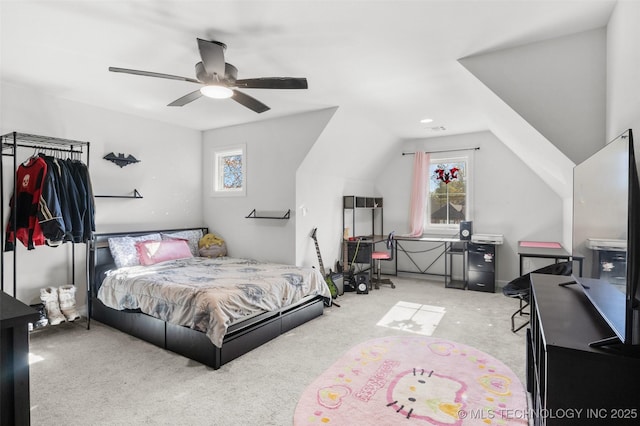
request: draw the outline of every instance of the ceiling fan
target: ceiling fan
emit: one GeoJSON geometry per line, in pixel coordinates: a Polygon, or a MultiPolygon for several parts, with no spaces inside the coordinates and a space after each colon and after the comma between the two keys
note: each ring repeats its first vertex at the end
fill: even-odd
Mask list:
{"type": "Polygon", "coordinates": [[[308,89],[306,78],[279,77],[270,77],[243,79],[237,79],[237,68],[231,64],[225,62],[224,52],[226,48],[226,44],[216,41],[209,41],[198,38],[197,40],[201,61],[195,65],[196,79],[160,73],[113,67],[109,67],[109,71],[145,76],[185,81],[203,85],[203,87],[184,96],[172,102],[167,106],[183,106],[203,96],[215,98],[230,98],[257,113],[263,113],[271,108],[249,95],[238,90],[238,88],[259,89],[308,89]]]}

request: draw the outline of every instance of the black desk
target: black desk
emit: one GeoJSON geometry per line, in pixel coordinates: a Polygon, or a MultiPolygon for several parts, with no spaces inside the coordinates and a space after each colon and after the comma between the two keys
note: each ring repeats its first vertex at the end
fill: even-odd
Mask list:
{"type": "Polygon", "coordinates": [[[414,237],[397,235],[394,237],[395,243],[395,263],[396,275],[398,272],[413,273],[427,275],[442,276],[445,280],[445,287],[450,287],[462,289],[466,288],[466,248],[462,249],[456,249],[460,244],[464,245],[466,243],[455,236],[443,235],[425,235],[418,237],[414,237]],[[409,242],[423,244],[423,243],[435,245],[434,250],[440,250],[438,255],[427,265],[419,265],[418,261],[412,256],[412,252],[403,246],[403,242],[409,242]],[[462,255],[463,271],[464,276],[462,281],[458,280],[454,281],[452,276],[453,268],[453,254],[458,254],[462,255]],[[400,269],[398,265],[399,254],[403,253],[416,269],[400,269]],[[435,263],[444,256],[445,268],[444,273],[434,272],[430,272],[435,263]]]}
{"type": "Polygon", "coordinates": [[[0,425],[30,425],[29,370],[28,355],[29,349],[28,322],[36,322],[39,318],[38,312],[0,290],[1,304],[0,333],[0,425]]]}
{"type": "Polygon", "coordinates": [[[344,241],[347,247],[346,253],[347,255],[347,259],[344,263],[349,265],[348,267],[353,264],[367,264],[369,268],[360,270],[360,272],[369,271],[369,286],[371,289],[373,280],[374,263],[372,258],[372,254],[375,250],[375,245],[386,241],[387,236],[379,235],[374,235],[372,236],[362,237],[358,240],[349,241],[349,240],[344,241]]]}
{"type": "Polygon", "coordinates": [[[523,241],[518,242],[519,268],[520,276],[523,276],[523,258],[541,258],[554,259],[557,264],[559,260],[576,261],[579,263],[579,276],[582,276],[583,261],[583,257],[573,256],[569,253],[557,242],[545,242],[523,241]]]}

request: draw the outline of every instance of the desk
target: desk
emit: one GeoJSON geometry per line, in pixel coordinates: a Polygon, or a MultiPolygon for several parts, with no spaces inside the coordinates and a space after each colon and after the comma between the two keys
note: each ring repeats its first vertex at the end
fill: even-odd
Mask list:
{"type": "Polygon", "coordinates": [[[379,235],[375,235],[371,236],[366,236],[354,241],[345,240],[344,242],[347,248],[345,251],[348,259],[344,260],[348,271],[351,264],[367,264],[369,268],[360,270],[359,272],[369,270],[369,286],[371,289],[372,283],[374,265],[372,257],[372,254],[375,250],[375,245],[386,241],[387,236],[379,235]]]}
{"type": "Polygon", "coordinates": [[[521,241],[518,241],[519,268],[520,276],[523,276],[523,262],[524,258],[541,258],[554,259],[557,264],[559,260],[574,261],[578,261],[579,265],[579,276],[582,276],[583,260],[584,258],[580,256],[573,256],[564,249],[560,243],[556,242],[521,241]]]}
{"type": "MultiPolygon", "coordinates": [[[[400,236],[396,235],[394,239],[395,241],[395,264],[396,274],[399,272],[416,273],[420,274],[442,276],[446,278],[450,276],[449,263],[447,253],[451,253],[454,246],[463,242],[458,238],[444,235],[424,235],[420,237],[400,236]],[[441,243],[430,250],[442,249],[435,259],[425,267],[421,267],[411,255],[416,253],[408,250],[401,244],[404,242],[431,243],[441,243]],[[417,270],[400,270],[398,266],[398,253],[404,253],[417,270]],[[428,272],[432,267],[443,255],[445,258],[445,273],[428,272]]],[[[463,270],[466,274],[466,266],[463,265],[463,270]]]]}
{"type": "Polygon", "coordinates": [[[3,292],[0,291],[2,314],[0,322],[0,425],[28,425],[30,421],[29,377],[28,350],[29,344],[28,323],[37,321],[40,317],[37,311],[3,292]]]}

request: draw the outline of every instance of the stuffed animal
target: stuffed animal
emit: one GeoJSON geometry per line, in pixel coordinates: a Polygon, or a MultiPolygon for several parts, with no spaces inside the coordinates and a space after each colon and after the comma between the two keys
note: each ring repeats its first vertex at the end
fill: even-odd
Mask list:
{"type": "Polygon", "coordinates": [[[225,241],[220,237],[212,233],[208,233],[203,236],[199,241],[199,255],[203,257],[213,258],[222,256],[226,256],[227,253],[225,241]]]}

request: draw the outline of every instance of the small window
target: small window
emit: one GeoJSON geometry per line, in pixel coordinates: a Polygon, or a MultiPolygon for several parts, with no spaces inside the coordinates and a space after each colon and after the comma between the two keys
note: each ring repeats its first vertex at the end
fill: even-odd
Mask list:
{"type": "Polygon", "coordinates": [[[227,148],[223,150],[214,151],[213,156],[214,169],[213,178],[213,196],[246,196],[246,158],[244,145],[240,146],[227,148]]]}
{"type": "Polygon", "coordinates": [[[433,229],[457,229],[461,221],[471,220],[469,208],[470,202],[469,158],[465,156],[453,158],[431,158],[429,172],[429,193],[427,202],[425,227],[433,229]]]}

